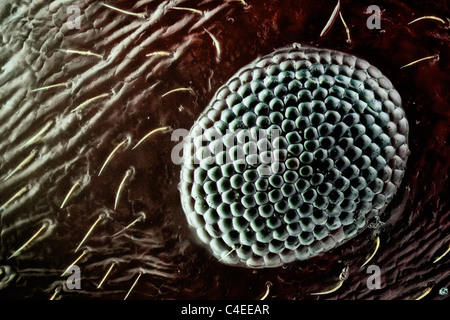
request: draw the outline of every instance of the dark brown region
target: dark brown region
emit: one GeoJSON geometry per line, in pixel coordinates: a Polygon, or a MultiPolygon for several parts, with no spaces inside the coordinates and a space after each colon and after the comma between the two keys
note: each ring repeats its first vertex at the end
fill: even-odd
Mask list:
{"type": "Polygon", "coordinates": [[[127,15],[102,6],[103,1],[70,2],[80,7],[81,29],[69,29],[66,22],[71,15],[64,4],[5,1],[0,10],[0,181],[0,202],[4,204],[26,185],[26,192],[9,204],[1,213],[0,297],[48,299],[61,287],[56,299],[98,298],[105,299],[123,299],[141,271],[141,276],[128,299],[254,299],[266,292],[266,282],[272,283],[268,299],[413,299],[432,287],[425,299],[444,299],[439,290],[450,285],[450,254],[433,263],[450,245],[450,211],[448,199],[449,144],[449,48],[448,25],[435,20],[423,20],[408,26],[409,21],[424,15],[449,17],[446,1],[377,1],[381,11],[381,31],[366,28],[366,4],[356,1],[341,1],[342,14],[350,30],[351,42],[346,43],[347,35],[339,17],[325,36],[319,37],[336,4],[329,1],[246,1],[248,7],[239,1],[112,1],[107,4],[136,13],[147,12],[146,18],[127,15]],[[220,86],[239,69],[257,57],[294,42],[344,51],[365,59],[379,68],[392,82],[401,95],[410,126],[410,155],[407,171],[400,190],[383,217],[385,224],[379,231],[370,229],[339,248],[308,261],[293,263],[283,268],[256,270],[231,267],[218,262],[198,241],[188,226],[180,205],[178,187],[180,167],[171,162],[172,141],[170,133],[157,132],[133,150],[137,142],[152,130],[166,126],[189,129],[220,86]],[[369,290],[365,284],[370,275],[361,266],[372,251],[377,233],[381,240],[381,247],[370,262],[381,269],[381,290],[369,290]],[[77,263],[81,271],[81,291],[66,288],[67,276],[60,276],[85,248],[88,253],[77,263]],[[340,289],[330,295],[314,296],[309,294],[330,289],[336,285],[344,266],[349,266],[349,276],[340,289]],[[50,225],[15,257],[7,259],[45,223],[50,225]],[[108,156],[121,141],[126,141],[99,176],[99,171],[108,156]],[[100,214],[104,214],[78,252],[74,251],[100,214]],[[86,104],[80,112],[70,112],[87,100],[105,93],[109,95],[86,104]],[[117,190],[128,169],[129,173],[114,211],[117,190]],[[65,52],[59,49],[89,51],[104,57],[65,52]],[[433,55],[438,57],[399,69],[412,61],[433,55]],[[38,91],[34,89],[67,82],[67,86],[38,91]],[[33,149],[37,153],[10,177],[10,173],[32,154],[33,149]],[[141,211],[147,217],[115,236],[140,216],[141,211]],[[78,184],[62,210],[61,205],[72,186],[78,184]],[[171,56],[145,56],[156,51],[172,52],[171,56]],[[220,56],[206,28],[218,39],[220,56]],[[113,267],[101,288],[96,289],[113,262],[113,267]],[[170,8],[179,7],[195,8],[204,14],[170,8]],[[191,88],[164,96],[169,91],[178,88],[191,88]]]}

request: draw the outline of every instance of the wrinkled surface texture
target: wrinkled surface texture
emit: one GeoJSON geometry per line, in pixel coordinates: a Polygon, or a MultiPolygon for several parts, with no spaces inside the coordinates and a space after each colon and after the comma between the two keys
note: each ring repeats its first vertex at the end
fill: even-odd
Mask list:
{"type": "Polygon", "coordinates": [[[341,12],[350,31],[350,43],[339,16],[327,33],[320,37],[336,3],[332,1],[246,1],[247,5],[240,1],[109,1],[110,5],[136,13],[146,13],[145,17],[126,14],[103,6],[101,1],[3,1],[0,10],[0,232],[0,298],[73,299],[84,298],[123,299],[141,274],[127,299],[254,299],[265,292],[267,283],[271,283],[268,299],[413,299],[432,287],[425,299],[445,299],[439,289],[450,286],[449,255],[433,263],[450,245],[450,211],[448,197],[449,145],[449,46],[448,25],[435,20],[424,20],[408,25],[410,21],[423,15],[446,17],[450,14],[445,1],[409,1],[407,5],[397,1],[378,1],[381,11],[381,30],[368,30],[366,5],[356,1],[341,1],[341,12]],[[155,132],[136,147],[137,142],[157,127],[190,128],[216,92],[235,72],[256,58],[295,42],[343,51],[362,58],[380,69],[400,93],[410,126],[409,145],[411,152],[403,182],[381,220],[386,223],[377,229],[368,229],[340,247],[308,260],[273,269],[255,270],[228,266],[219,262],[197,241],[184,216],[178,189],[180,167],[170,160],[175,143],[167,129],[155,132]],[[369,264],[376,264],[381,270],[381,290],[368,290],[366,268],[359,268],[374,249],[377,234],[380,238],[380,248],[369,264]],[[85,252],[77,262],[81,273],[81,290],[69,290],[62,272],[85,252]],[[348,265],[348,277],[338,291],[319,297],[310,293],[328,290],[338,282],[341,270],[348,265]],[[77,5],[80,13],[80,29],[71,29],[75,11],[67,10],[70,5],[77,5]],[[434,55],[435,57],[401,69],[413,60],[434,55]],[[111,159],[99,174],[110,153],[111,159]],[[176,88],[189,88],[166,94],[176,88]],[[169,54],[146,55],[162,51],[169,54]],[[102,287],[96,289],[106,274],[102,287]],[[16,251],[29,241],[25,249],[16,251]],[[94,53],[82,54],[70,50],[94,53]]]}

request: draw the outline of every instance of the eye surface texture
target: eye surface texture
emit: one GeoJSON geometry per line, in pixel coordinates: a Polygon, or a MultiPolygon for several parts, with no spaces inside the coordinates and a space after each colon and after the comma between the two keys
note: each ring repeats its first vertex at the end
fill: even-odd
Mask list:
{"type": "Polygon", "coordinates": [[[228,143],[223,145],[224,150],[214,150],[212,156],[224,151],[228,157],[225,162],[211,164],[206,176],[200,184],[182,179],[192,171],[194,176],[202,160],[202,152],[191,154],[189,165],[182,165],[180,188],[182,205],[188,221],[214,255],[224,263],[255,268],[277,267],[298,260],[305,260],[336,247],[360,234],[368,225],[370,220],[380,216],[393,198],[401,183],[409,153],[407,119],[397,92],[378,69],[361,59],[341,52],[317,48],[292,46],[279,49],[250,63],[241,70],[258,69],[258,77],[254,79],[243,78],[240,70],[220,89],[192,127],[188,139],[201,139],[207,147],[212,141],[202,126],[206,123],[212,128],[217,121],[225,121],[227,128],[228,143]],[[232,208],[230,215],[224,215],[221,210],[223,202],[232,208]],[[217,113],[207,113],[218,104],[222,109],[217,113]],[[209,114],[215,115],[205,121],[209,114]]]}

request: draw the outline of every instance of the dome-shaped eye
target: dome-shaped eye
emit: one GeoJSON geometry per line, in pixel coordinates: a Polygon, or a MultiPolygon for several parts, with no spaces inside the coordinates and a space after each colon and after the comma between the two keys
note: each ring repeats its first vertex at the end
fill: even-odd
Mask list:
{"type": "Polygon", "coordinates": [[[200,159],[199,164],[188,160],[182,169],[180,190],[184,210],[191,226],[196,229],[201,241],[205,242],[220,261],[252,267],[277,267],[287,261],[304,260],[335,247],[356,236],[366,228],[369,214],[379,216],[387,206],[400,184],[408,154],[408,123],[400,103],[401,99],[389,80],[367,62],[341,52],[309,47],[291,47],[280,49],[249,64],[222,87],[202,114],[187,138],[194,140],[194,154],[186,159],[200,159]],[[344,64],[352,60],[352,68],[344,64]]]}

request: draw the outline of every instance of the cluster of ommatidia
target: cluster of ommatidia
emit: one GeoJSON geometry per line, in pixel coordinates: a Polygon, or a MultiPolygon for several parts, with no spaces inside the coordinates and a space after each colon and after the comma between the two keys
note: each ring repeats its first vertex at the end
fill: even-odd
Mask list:
{"type": "Polygon", "coordinates": [[[225,263],[255,267],[275,267],[298,260],[304,260],[336,247],[362,232],[372,220],[382,213],[395,194],[402,180],[408,155],[408,122],[402,109],[400,96],[391,83],[378,69],[363,60],[351,55],[326,49],[294,46],[280,49],[247,65],[221,87],[189,132],[181,172],[180,192],[183,208],[189,223],[195,229],[199,239],[209,246],[215,256],[225,263]]]}

